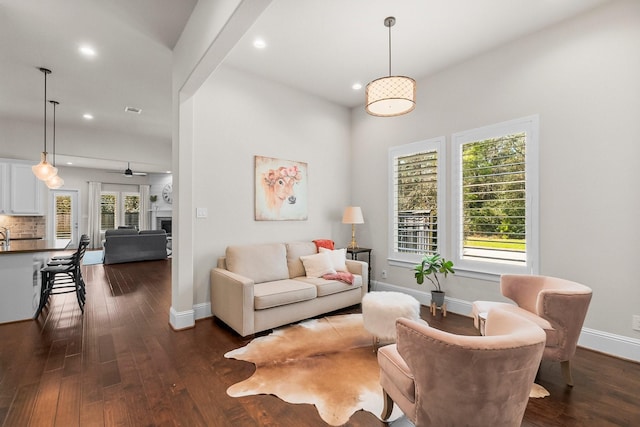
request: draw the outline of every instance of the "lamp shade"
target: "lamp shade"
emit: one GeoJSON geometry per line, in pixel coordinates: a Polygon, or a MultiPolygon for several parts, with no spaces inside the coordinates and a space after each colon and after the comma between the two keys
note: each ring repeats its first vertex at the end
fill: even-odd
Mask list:
{"type": "Polygon", "coordinates": [[[57,174],[57,168],[53,167],[49,162],[48,164],[46,156],[48,154],[45,152],[41,152],[41,163],[32,166],[32,170],[35,176],[39,179],[45,181],[57,174]]]}
{"type": "Polygon", "coordinates": [[[60,176],[56,174],[46,180],[46,184],[49,189],[57,189],[64,185],[64,181],[60,176]]]}
{"type": "Polygon", "coordinates": [[[371,115],[383,117],[391,117],[409,113],[415,108],[416,84],[415,80],[411,78],[402,76],[390,76],[377,79],[370,82],[366,88],[366,112],[371,115]]]}
{"type": "Polygon", "coordinates": [[[346,208],[343,215],[342,223],[347,224],[360,224],[364,223],[363,215],[360,207],[355,207],[351,206],[346,208]]]}

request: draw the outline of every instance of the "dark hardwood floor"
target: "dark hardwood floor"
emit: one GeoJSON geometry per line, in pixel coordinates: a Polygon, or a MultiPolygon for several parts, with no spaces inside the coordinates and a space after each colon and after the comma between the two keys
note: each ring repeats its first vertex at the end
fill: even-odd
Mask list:
{"type": "MultiPolygon", "coordinates": [[[[8,426],[325,426],[313,406],[288,404],[272,396],[229,398],[225,392],[229,386],[250,376],[253,371],[253,364],[223,358],[224,353],[251,341],[240,337],[224,325],[212,319],[198,321],[195,328],[178,332],[172,330],[168,322],[171,293],[169,260],[105,266],[83,266],[87,287],[86,313],[82,316],[73,294],[54,296],[39,320],[0,325],[0,425],[8,426]]],[[[530,400],[522,426],[640,426],[640,365],[579,348],[574,363],[574,388],[566,388],[563,383],[559,365],[543,362],[538,382],[552,393],[548,398],[530,400]]],[[[461,334],[475,334],[471,320],[454,314],[432,318],[424,306],[422,316],[433,326],[461,334]]],[[[349,420],[349,426],[384,426],[372,413],[359,411],[349,420]]],[[[355,308],[344,312],[359,311],[355,308]]]]}

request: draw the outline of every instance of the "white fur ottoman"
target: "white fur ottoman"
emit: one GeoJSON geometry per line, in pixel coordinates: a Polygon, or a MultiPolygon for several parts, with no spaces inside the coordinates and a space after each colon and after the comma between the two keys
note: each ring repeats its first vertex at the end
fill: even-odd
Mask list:
{"type": "Polygon", "coordinates": [[[415,298],[409,295],[397,292],[388,292],[371,292],[365,295],[362,300],[362,309],[364,326],[367,331],[374,335],[374,349],[381,341],[388,342],[395,342],[396,338],[396,319],[401,317],[414,320],[420,320],[420,304],[415,298]]]}

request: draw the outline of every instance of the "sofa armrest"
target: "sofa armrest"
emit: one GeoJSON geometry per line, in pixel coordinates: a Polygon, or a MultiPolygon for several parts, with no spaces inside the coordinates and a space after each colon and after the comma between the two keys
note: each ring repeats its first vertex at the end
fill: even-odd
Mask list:
{"type": "Polygon", "coordinates": [[[347,259],[345,263],[349,272],[362,276],[362,295],[364,296],[368,291],[368,266],[367,262],[347,259]]]}
{"type": "Polygon", "coordinates": [[[211,303],[211,308],[213,315],[217,317],[237,332],[243,337],[255,333],[254,316],[254,281],[248,278],[221,268],[213,268],[210,273],[211,303]]]}

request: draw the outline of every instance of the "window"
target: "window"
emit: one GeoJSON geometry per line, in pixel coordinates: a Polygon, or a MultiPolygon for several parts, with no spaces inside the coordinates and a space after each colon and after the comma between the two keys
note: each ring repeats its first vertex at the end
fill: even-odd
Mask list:
{"type": "Polygon", "coordinates": [[[118,219],[117,216],[117,193],[110,193],[102,192],[101,195],[101,206],[100,227],[101,231],[117,228],[118,219]]]}
{"type": "Polygon", "coordinates": [[[389,159],[390,184],[389,193],[390,201],[389,257],[390,263],[418,263],[424,254],[443,251],[442,240],[438,236],[439,230],[445,230],[442,212],[444,192],[444,156],[441,148],[444,144],[444,136],[425,141],[389,148],[389,159]]]}
{"type": "Polygon", "coordinates": [[[101,210],[100,225],[101,231],[118,228],[118,226],[139,226],[140,204],[140,198],[139,193],[121,192],[101,192],[101,210]]]}
{"type": "Polygon", "coordinates": [[[138,227],[139,223],[139,207],[140,197],[138,193],[123,193],[124,199],[124,226],[133,226],[138,227]]]}
{"type": "Polygon", "coordinates": [[[454,234],[454,262],[458,269],[492,274],[513,273],[536,273],[538,266],[538,219],[537,215],[538,197],[538,163],[537,159],[538,117],[533,116],[455,134],[452,139],[456,169],[454,188],[456,196],[454,234]]]}
{"type": "Polygon", "coordinates": [[[54,198],[55,205],[54,208],[55,215],[54,216],[54,235],[55,239],[72,239],[72,199],[70,195],[60,194],[56,194],[54,198]]]}

